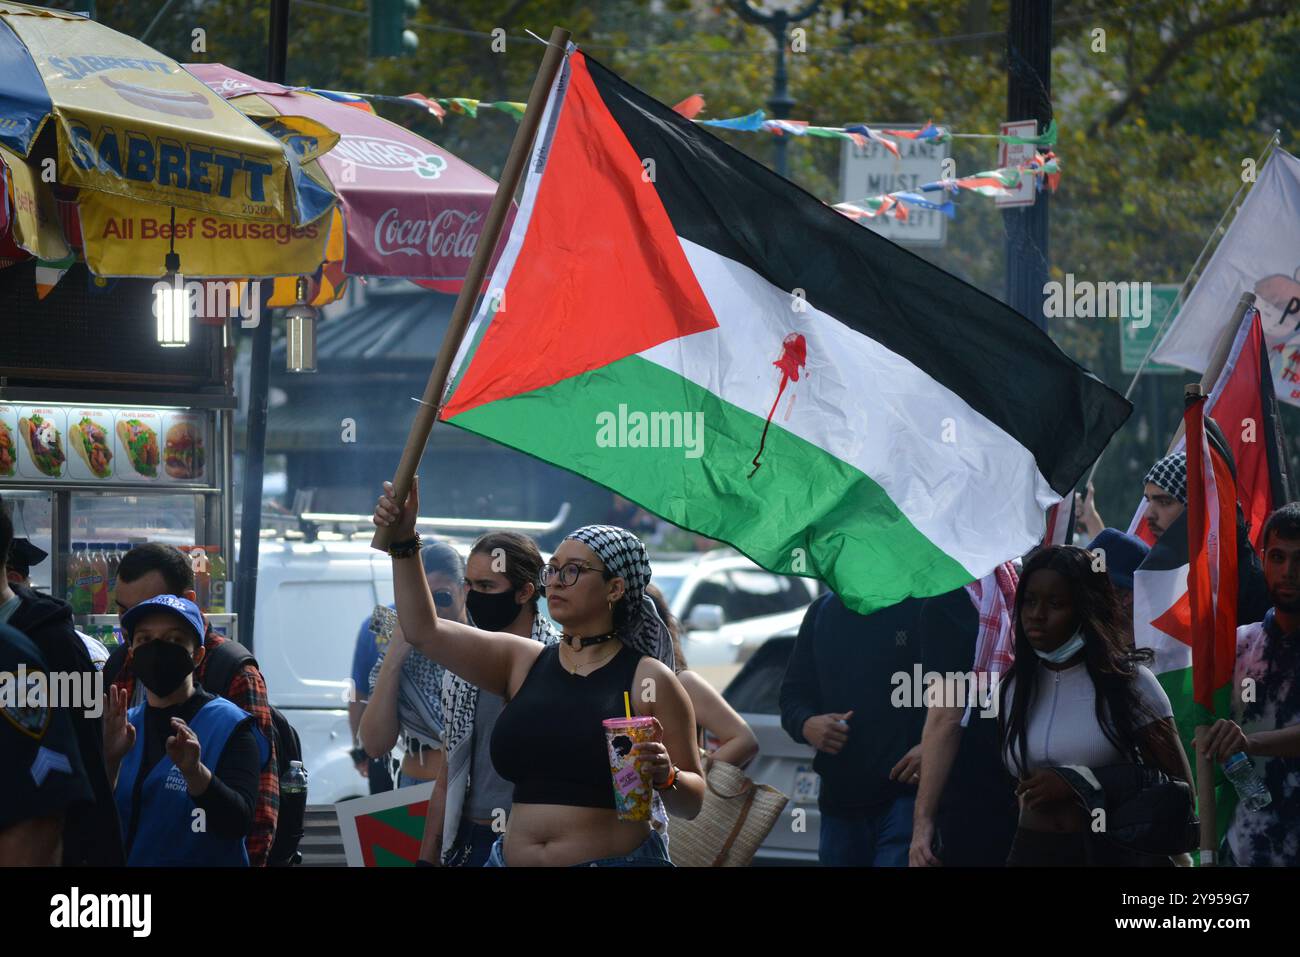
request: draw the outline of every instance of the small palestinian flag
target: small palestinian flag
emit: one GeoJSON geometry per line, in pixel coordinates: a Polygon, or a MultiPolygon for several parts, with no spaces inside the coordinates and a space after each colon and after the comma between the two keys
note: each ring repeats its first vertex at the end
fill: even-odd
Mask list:
{"type": "Polygon", "coordinates": [[[75,254],[70,253],[61,260],[52,260],[37,259],[35,271],[35,283],[38,299],[43,300],[53,289],[76,261],[75,254]]]}
{"type": "Polygon", "coordinates": [[[680,526],[729,543],[771,571],[820,577],[859,613],[962,586],[1034,546],[1044,535],[1044,511],[1067,495],[1132,409],[1127,402],[1065,356],[1040,329],[998,301],[858,225],[575,50],[570,53],[551,93],[533,152],[522,204],[478,315],[458,353],[442,419],[585,476],[680,526]]]}

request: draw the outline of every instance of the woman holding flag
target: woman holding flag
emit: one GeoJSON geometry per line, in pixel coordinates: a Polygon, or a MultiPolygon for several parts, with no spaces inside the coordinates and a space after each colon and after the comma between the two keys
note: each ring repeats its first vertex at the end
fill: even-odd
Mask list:
{"type": "Polygon", "coordinates": [[[409,641],[424,654],[481,689],[502,696],[507,703],[493,731],[490,755],[498,773],[516,786],[508,829],[493,847],[488,866],[670,866],[663,840],[648,822],[621,820],[616,811],[602,719],[624,716],[626,709],[656,722],[656,740],[636,744],[632,749],[672,817],[695,818],[703,802],[704,782],[694,738],[695,719],[688,696],[673,673],[671,638],[643,591],[651,576],[643,543],[628,531],[612,526],[585,526],[565,538],[539,576],[551,615],[564,629],[561,642],[551,645],[440,619],[418,565],[408,559],[419,551],[414,519],[418,512],[418,479],[403,507],[391,500],[392,486],[386,482],[373,518],[377,526],[394,526],[394,585],[398,614],[409,641]]]}
{"type": "Polygon", "coordinates": [[[1088,550],[1072,546],[1054,546],[1038,550],[1026,560],[1016,595],[1016,659],[1002,684],[999,720],[1005,766],[1019,779],[1020,816],[1008,866],[1169,865],[1169,855],[1188,850],[1184,845],[1146,854],[1108,839],[1106,823],[1120,819],[1119,807],[1150,788],[1158,787],[1168,803],[1149,802],[1152,813],[1138,842],[1153,847],[1169,834],[1174,845],[1186,838],[1188,815],[1177,813],[1191,776],[1166,693],[1144,663],[1151,660],[1151,650],[1128,647],[1117,597],[1105,569],[1097,570],[1088,550]]]}

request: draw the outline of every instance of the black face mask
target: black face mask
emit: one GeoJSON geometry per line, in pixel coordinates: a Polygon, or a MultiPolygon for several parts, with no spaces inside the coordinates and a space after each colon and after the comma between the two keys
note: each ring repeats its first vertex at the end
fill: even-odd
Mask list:
{"type": "Polygon", "coordinates": [[[134,649],[132,661],[133,670],[148,691],[159,697],[165,697],[175,691],[195,668],[195,663],[184,646],[170,641],[154,640],[134,649]]]}
{"type": "Polygon", "coordinates": [[[466,597],[467,608],[476,626],[487,631],[501,631],[511,624],[519,614],[521,606],[515,601],[513,592],[488,593],[470,590],[466,597]]]}

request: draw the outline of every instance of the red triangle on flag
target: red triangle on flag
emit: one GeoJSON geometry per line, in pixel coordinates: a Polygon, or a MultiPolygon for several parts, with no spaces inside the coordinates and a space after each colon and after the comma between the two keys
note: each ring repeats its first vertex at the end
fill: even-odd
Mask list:
{"type": "Polygon", "coordinates": [[[580,52],[571,56],[570,81],[521,248],[505,288],[502,303],[444,413],[444,420],[497,399],[533,391],[605,366],[669,340],[719,326],[682,247],[647,165],[655,157],[640,157],[600,96],[580,52]]]}
{"type": "Polygon", "coordinates": [[[1153,627],[1190,647],[1192,642],[1190,598],[1188,592],[1184,591],[1176,602],[1166,611],[1150,622],[1153,627]]]}

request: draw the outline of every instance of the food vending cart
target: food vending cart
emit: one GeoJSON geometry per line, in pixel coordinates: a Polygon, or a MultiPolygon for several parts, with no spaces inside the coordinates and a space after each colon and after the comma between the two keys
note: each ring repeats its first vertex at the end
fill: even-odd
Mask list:
{"type": "Polygon", "coordinates": [[[43,300],[36,297],[32,263],[18,263],[0,271],[0,494],[12,516],[16,537],[26,537],[50,556],[30,571],[32,586],[72,603],[78,627],[111,646],[116,643],[115,569],[123,552],[146,540],[175,545],[191,556],[199,601],[216,629],[237,637],[228,580],[233,571],[232,480],[234,395],[230,330],[225,323],[193,324],[186,346],[163,346],[154,335],[151,282],[123,280],[104,290],[78,265],[43,300]]]}

